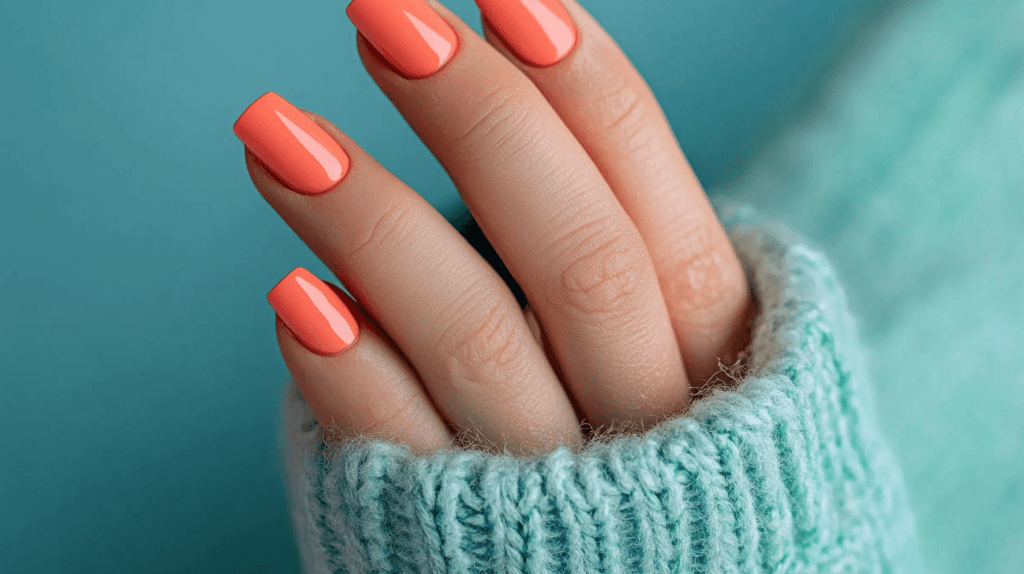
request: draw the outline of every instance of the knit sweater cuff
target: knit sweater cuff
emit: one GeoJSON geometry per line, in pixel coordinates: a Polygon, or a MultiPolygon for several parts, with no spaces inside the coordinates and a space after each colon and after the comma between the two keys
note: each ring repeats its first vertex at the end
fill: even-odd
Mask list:
{"type": "Polygon", "coordinates": [[[758,306],[743,379],[693,402],[688,410],[644,433],[593,442],[577,453],[561,448],[540,457],[516,457],[473,450],[447,450],[419,456],[404,446],[378,440],[328,444],[293,382],[284,393],[279,446],[287,480],[292,519],[305,572],[479,573],[830,572],[922,572],[917,537],[900,470],[877,429],[870,385],[860,357],[854,323],[835,272],[824,256],[785,228],[760,220],[749,208],[719,204],[717,209],[747,273],[758,306]]]}

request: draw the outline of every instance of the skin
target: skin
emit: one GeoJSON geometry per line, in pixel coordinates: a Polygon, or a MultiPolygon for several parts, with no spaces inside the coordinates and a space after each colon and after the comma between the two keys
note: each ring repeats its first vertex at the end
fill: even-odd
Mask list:
{"type": "Polygon", "coordinates": [[[520,62],[485,21],[483,39],[444,6],[430,2],[460,35],[460,51],[439,71],[426,79],[403,79],[361,35],[357,35],[358,52],[367,71],[449,173],[469,209],[530,302],[525,312],[498,274],[437,211],[330,122],[313,112],[303,111],[340,143],[352,159],[349,174],[327,194],[306,197],[286,189],[247,149],[246,162],[255,187],[355,297],[336,290],[359,320],[360,339],[339,354],[321,357],[305,348],[278,318],[277,331],[282,357],[330,441],[366,434],[406,443],[423,454],[452,445],[452,435],[472,431],[480,444],[519,455],[585,442],[580,425],[645,428],[684,409],[697,389],[717,370],[719,361],[729,365],[746,344],[753,303],[740,263],[650,89],[608,34],[575,1],[563,1],[579,31],[573,52],[553,66],[538,68],[520,62]]]}

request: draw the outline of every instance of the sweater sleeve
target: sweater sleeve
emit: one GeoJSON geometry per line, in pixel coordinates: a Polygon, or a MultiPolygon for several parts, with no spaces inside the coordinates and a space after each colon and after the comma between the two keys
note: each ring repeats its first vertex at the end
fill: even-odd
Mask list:
{"type": "Polygon", "coordinates": [[[692,403],[688,410],[644,433],[594,441],[575,453],[563,447],[545,455],[527,458],[467,450],[447,450],[420,456],[401,445],[371,439],[328,445],[294,382],[285,390],[279,436],[291,512],[304,572],[309,573],[687,573],[925,572],[900,468],[879,432],[854,322],[833,268],[823,254],[783,226],[762,220],[747,206],[717,204],[718,211],[743,264],[757,301],[757,313],[743,377],[692,403]]]}

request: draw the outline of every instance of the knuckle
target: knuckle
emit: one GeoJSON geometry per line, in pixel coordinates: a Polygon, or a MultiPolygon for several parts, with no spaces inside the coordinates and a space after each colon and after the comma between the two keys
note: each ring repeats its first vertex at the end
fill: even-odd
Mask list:
{"type": "Polygon", "coordinates": [[[724,309],[735,298],[734,294],[742,288],[744,278],[733,263],[726,248],[714,239],[707,226],[699,225],[690,229],[681,231],[678,240],[671,241],[673,248],[661,258],[664,263],[663,292],[667,305],[675,317],[686,317],[687,323],[713,324],[724,309]]]}
{"type": "Polygon", "coordinates": [[[491,296],[482,303],[478,298],[471,298],[464,306],[465,310],[443,331],[436,344],[436,353],[447,361],[450,379],[453,383],[496,384],[507,382],[521,369],[525,348],[523,337],[525,330],[520,328],[518,321],[522,319],[521,311],[513,308],[505,301],[491,296]]]}
{"type": "Polygon", "coordinates": [[[603,316],[627,311],[635,300],[632,295],[643,288],[646,268],[641,247],[624,232],[609,233],[602,221],[597,225],[584,226],[563,239],[562,243],[575,240],[576,248],[572,249],[568,265],[564,267],[554,288],[563,305],[585,316],[603,316]]]}
{"type": "Polygon", "coordinates": [[[346,250],[344,255],[351,264],[358,265],[361,260],[374,260],[378,254],[381,247],[388,244],[407,242],[406,238],[412,235],[417,226],[414,205],[410,201],[395,199],[365,229],[363,235],[352,242],[352,247],[346,250]]]}
{"type": "Polygon", "coordinates": [[[501,84],[478,101],[466,115],[469,119],[465,127],[457,132],[454,138],[455,144],[464,150],[471,150],[477,154],[482,154],[486,157],[497,153],[528,132],[533,122],[529,107],[523,104],[530,101],[522,88],[501,84]]]}
{"type": "Polygon", "coordinates": [[[609,138],[614,141],[619,153],[641,164],[652,164],[648,172],[658,173],[661,167],[658,163],[664,155],[662,151],[664,147],[659,145],[661,138],[659,127],[664,125],[664,121],[661,117],[661,109],[646,85],[638,81],[616,75],[616,79],[609,81],[608,86],[601,86],[599,94],[590,101],[586,118],[594,118],[588,128],[590,137],[599,138],[609,138]]]}
{"type": "Polygon", "coordinates": [[[602,132],[609,132],[616,135],[633,134],[646,130],[641,129],[648,124],[649,104],[647,95],[633,82],[626,79],[622,79],[594,98],[592,104],[594,113],[589,117],[600,118],[595,127],[602,132]]]}

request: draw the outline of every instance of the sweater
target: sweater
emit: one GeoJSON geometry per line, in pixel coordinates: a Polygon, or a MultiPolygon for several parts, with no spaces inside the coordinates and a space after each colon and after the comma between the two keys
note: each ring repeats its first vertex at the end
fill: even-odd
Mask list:
{"type": "Polygon", "coordinates": [[[857,340],[856,323],[834,270],[823,254],[791,231],[758,217],[749,207],[719,203],[716,207],[747,273],[758,306],[744,374],[693,402],[687,410],[642,434],[607,437],[587,443],[576,453],[563,446],[543,456],[522,457],[471,450],[445,450],[417,456],[406,446],[368,438],[329,445],[294,383],[284,391],[284,453],[292,515],[305,573],[551,573],[772,572],[922,572],[923,565],[900,468],[878,430],[872,393],[857,340]]]}

